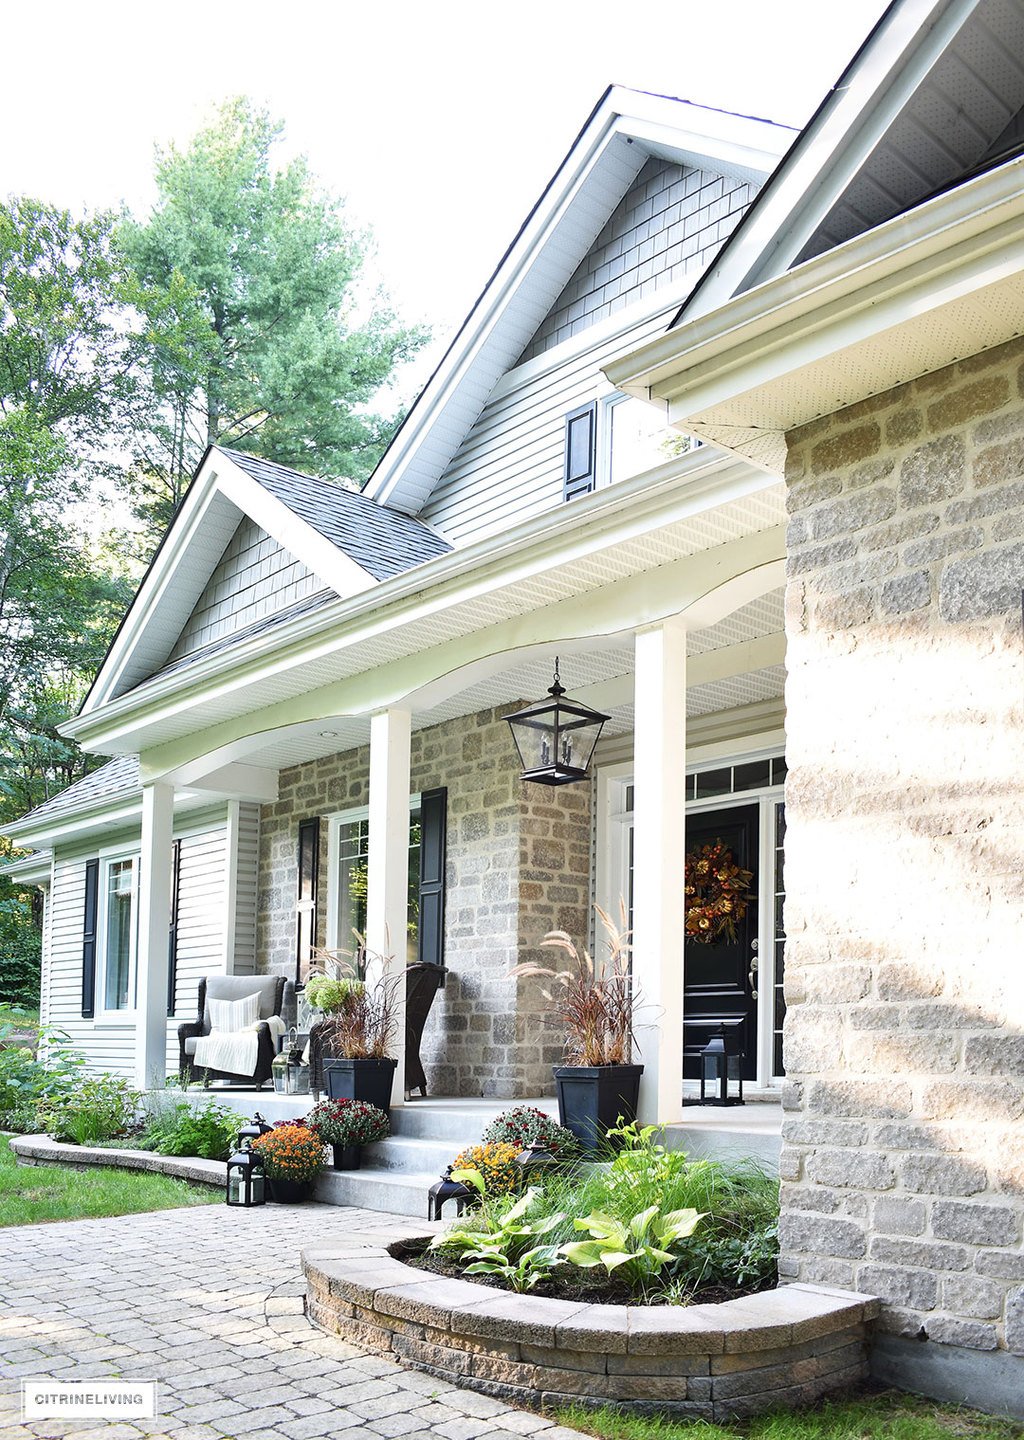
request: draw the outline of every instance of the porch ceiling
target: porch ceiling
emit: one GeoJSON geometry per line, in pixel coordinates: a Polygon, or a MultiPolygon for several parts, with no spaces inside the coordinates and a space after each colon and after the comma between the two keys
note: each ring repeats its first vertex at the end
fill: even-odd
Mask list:
{"type": "MultiPolygon", "coordinates": [[[[550,684],[554,649],[513,664],[431,705],[413,710],[413,730],[422,730],[456,718],[511,703],[540,698],[550,684]]],[[[285,769],[369,743],[369,718],[362,715],[300,724],[270,735],[256,738],[245,762],[258,767],[285,769]]],[[[690,633],[687,653],[693,658],[783,633],[783,592],[781,588],[744,605],[722,620],[690,633]]],[[[587,689],[633,673],[633,636],[624,635],[611,642],[579,642],[560,648],[561,676],[571,696],[588,699],[601,708],[601,695],[587,696],[587,689]]],[[[694,717],[783,695],[785,666],[778,664],[688,687],[686,712],[694,717]]],[[[633,730],[633,703],[606,706],[611,718],[606,735],[627,734],[633,730]]]]}

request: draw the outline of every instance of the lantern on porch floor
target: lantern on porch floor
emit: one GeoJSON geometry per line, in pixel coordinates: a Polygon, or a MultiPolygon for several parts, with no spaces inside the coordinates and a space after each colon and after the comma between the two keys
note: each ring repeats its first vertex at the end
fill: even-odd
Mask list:
{"type": "Polygon", "coordinates": [[[604,724],[611,718],[580,703],[564,700],[566,692],[560,683],[558,660],[556,656],[553,683],[546,698],[507,717],[522,765],[521,780],[552,786],[570,783],[586,778],[592,755],[604,724]]]}
{"type": "Polygon", "coordinates": [[[742,1062],[745,1053],[740,1049],[738,1030],[736,1026],[727,1029],[723,1022],[700,1052],[700,1103],[706,1105],[727,1106],[744,1104],[743,1095],[742,1062]]]}
{"type": "Polygon", "coordinates": [[[226,1205],[248,1208],[266,1204],[266,1187],[262,1161],[256,1153],[249,1149],[240,1149],[229,1158],[227,1165],[226,1205]]]}

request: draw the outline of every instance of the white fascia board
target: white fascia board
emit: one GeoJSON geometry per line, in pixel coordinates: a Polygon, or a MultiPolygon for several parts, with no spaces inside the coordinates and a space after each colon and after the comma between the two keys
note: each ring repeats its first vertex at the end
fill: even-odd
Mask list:
{"type": "Polygon", "coordinates": [[[835,87],[740,226],[692,299],[685,304],[679,323],[687,323],[717,309],[738,293],[784,273],[830,211],[980,0],[901,0],[884,15],[870,41],[840,85],[835,87]]]}
{"type": "MultiPolygon", "coordinates": [[[[121,678],[137,651],[144,634],[160,624],[160,612],[172,586],[178,589],[184,577],[189,592],[195,592],[193,604],[197,602],[208,579],[208,574],[187,571],[181,576],[182,561],[209,517],[219,495],[215,472],[208,458],[186,495],[171,528],[158,549],[100,668],[80,712],[84,716],[108,702],[117,692],[121,678]]],[[[167,631],[166,644],[168,651],[177,636],[167,631]]],[[[243,515],[239,509],[232,518],[236,526],[243,515]]]]}
{"type": "MultiPolygon", "coordinates": [[[[695,164],[720,161],[738,172],[766,175],[793,138],[788,128],[618,87],[611,87],[547,188],[453,341],[366,487],[366,495],[412,513],[421,508],[423,498],[417,487],[403,483],[418,451],[460,387],[468,383],[481,354],[572,205],[594,187],[595,171],[609,147],[619,141],[636,145],[635,175],[650,154],[671,152],[695,164]],[[706,135],[688,124],[698,118],[706,122],[706,135]]],[[[473,416],[453,439],[456,450],[489,396],[497,377],[489,377],[473,416]]],[[[568,279],[588,249],[591,239],[566,259],[568,279]]],[[[596,235],[608,216],[604,216],[592,231],[596,235]]]]}
{"type": "Polygon", "coordinates": [[[194,705],[198,695],[216,698],[359,643],[413,621],[454,608],[467,600],[531,577],[647,531],[758,491],[775,482],[745,461],[711,450],[696,450],[665,466],[598,492],[557,512],[530,517],[515,527],[439,557],[378,585],[373,592],[342,600],[217,655],[193,663],[186,672],[159,676],[105,706],[102,714],[83,715],[63,726],[61,732],[75,737],[85,748],[110,753],[138,753],[134,733],[141,724],[194,705]]]}
{"type": "MultiPolygon", "coordinates": [[[[673,330],[605,369],[616,388],[671,409],[674,423],[682,424],[685,413],[699,426],[714,423],[713,409],[820,358],[847,348],[1024,269],[1024,158],[1017,158],[740,296],[711,314],[673,330]]],[[[764,430],[782,430],[814,417],[794,414],[765,421],[764,430]]],[[[833,408],[841,408],[859,396],[839,399],[833,408]]],[[[953,353],[933,368],[962,357],[953,353]]]]}
{"type": "MultiPolygon", "coordinates": [[[[31,845],[51,848],[89,837],[141,825],[142,807],[142,783],[134,792],[124,792],[105,801],[100,800],[34,822],[30,817],[4,827],[3,834],[15,840],[19,847],[31,845]]],[[[175,814],[206,808],[224,801],[224,795],[177,788],[174,795],[175,814]]]]}
{"type": "Polygon", "coordinates": [[[0,875],[18,884],[31,885],[49,884],[52,867],[52,850],[44,848],[35,850],[30,854],[0,866],[0,875]]]}

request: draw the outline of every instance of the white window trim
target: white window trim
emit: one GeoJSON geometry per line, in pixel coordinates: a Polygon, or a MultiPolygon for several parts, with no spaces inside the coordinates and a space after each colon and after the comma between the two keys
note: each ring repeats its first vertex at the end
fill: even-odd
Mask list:
{"type": "MultiPolygon", "coordinates": [[[[612,486],[612,448],[613,412],[616,407],[634,398],[621,391],[613,391],[598,397],[596,426],[595,491],[612,486]]],[[[634,480],[643,475],[653,476],[676,469],[684,458],[700,448],[702,443],[694,437],[690,437],[690,444],[679,455],[668,457],[644,471],[637,471],[634,475],[622,477],[618,483],[628,480],[634,480]]],[[[673,428],[666,424],[666,429],[673,428]]],[[[677,432],[684,438],[682,432],[677,432]]]]}
{"type": "MultiPolygon", "coordinates": [[[[347,949],[349,942],[341,943],[337,933],[340,921],[339,904],[338,868],[340,844],[340,832],[343,827],[369,818],[369,806],[359,806],[328,815],[327,880],[326,936],[327,949],[347,949]]],[[[409,816],[421,806],[421,793],[417,792],[409,797],[409,816]]]]}
{"type": "MultiPolygon", "coordinates": [[[[764,877],[759,885],[758,912],[758,969],[757,1031],[758,1053],[756,1080],[746,1088],[752,1091],[779,1091],[785,1077],[774,1075],[774,1003],[775,947],[774,912],[776,884],[774,830],[775,805],[784,800],[784,786],[780,785],[685,802],[686,816],[757,804],[759,808],[759,874],[764,877]]],[[[619,897],[625,894],[628,859],[627,834],[633,812],[625,810],[625,790],[633,781],[633,763],[624,762],[597,769],[597,845],[595,887],[597,901],[609,914],[618,914],[619,897]]],[[[709,760],[705,756],[686,764],[687,777],[700,770],[738,765],[779,755],[780,745],[774,745],[750,751],[735,752],[709,760]]],[[[690,1089],[694,1082],[685,1082],[690,1089]]]]}
{"type": "Polygon", "coordinates": [[[98,979],[95,1024],[111,1027],[122,1026],[127,1027],[134,1026],[136,1013],[139,908],[138,902],[141,853],[138,849],[123,846],[99,851],[96,944],[98,979]],[[131,1003],[123,1008],[108,1008],[106,992],[107,976],[107,960],[109,876],[111,865],[128,860],[132,863],[131,882],[132,920],[130,937],[128,994],[131,1003]]]}

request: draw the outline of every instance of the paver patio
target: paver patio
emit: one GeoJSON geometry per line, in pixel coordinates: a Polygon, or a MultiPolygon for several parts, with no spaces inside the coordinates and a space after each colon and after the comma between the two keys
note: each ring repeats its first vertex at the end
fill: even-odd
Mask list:
{"type": "Polygon", "coordinates": [[[511,1435],[570,1440],[579,1432],[366,1353],[312,1330],[303,1314],[304,1285],[298,1259],[303,1246],[359,1244],[408,1228],[408,1220],[362,1210],[309,1205],[243,1211],[220,1206],[0,1229],[0,1438],[72,1435],[78,1440],[128,1440],[132,1436],[166,1434],[181,1440],[244,1436],[249,1440],[310,1440],[342,1433],[348,1440],[421,1435],[453,1440],[505,1440],[511,1435]],[[159,1416],[151,1421],[20,1421],[20,1382],[23,1377],[156,1379],[159,1416]]]}

